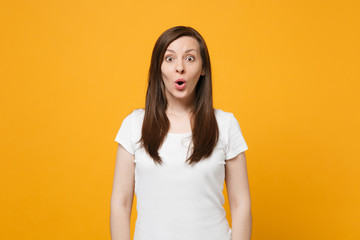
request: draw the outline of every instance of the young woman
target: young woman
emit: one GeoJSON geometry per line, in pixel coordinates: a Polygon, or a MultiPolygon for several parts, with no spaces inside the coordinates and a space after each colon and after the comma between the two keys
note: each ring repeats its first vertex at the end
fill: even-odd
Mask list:
{"type": "Polygon", "coordinates": [[[110,227],[112,240],[130,240],[130,218],[134,191],[137,197],[137,218],[133,240],[250,240],[252,222],[251,205],[246,163],[245,152],[248,148],[236,119],[232,113],[213,108],[211,68],[208,50],[203,38],[194,28],[182,26],[167,29],[158,39],[153,49],[148,78],[148,86],[146,96],[145,109],[139,108],[132,111],[123,121],[115,139],[119,143],[117,153],[111,203],[110,227]],[[223,206],[224,202],[223,189],[224,178],[226,183],[232,220],[232,228],[229,226],[223,206]]]}

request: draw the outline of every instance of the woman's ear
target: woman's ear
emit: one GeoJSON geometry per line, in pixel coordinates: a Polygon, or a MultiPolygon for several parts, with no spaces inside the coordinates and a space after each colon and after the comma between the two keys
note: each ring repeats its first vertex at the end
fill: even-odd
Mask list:
{"type": "Polygon", "coordinates": [[[201,75],[204,76],[205,74],[205,70],[203,68],[201,75]]]}

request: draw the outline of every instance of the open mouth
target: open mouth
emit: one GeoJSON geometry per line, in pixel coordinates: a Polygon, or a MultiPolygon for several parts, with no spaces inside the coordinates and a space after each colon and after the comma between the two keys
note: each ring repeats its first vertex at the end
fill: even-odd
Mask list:
{"type": "Polygon", "coordinates": [[[184,89],[186,85],[186,81],[182,79],[178,79],[175,83],[176,84],[175,87],[179,90],[180,90],[184,89]]]}

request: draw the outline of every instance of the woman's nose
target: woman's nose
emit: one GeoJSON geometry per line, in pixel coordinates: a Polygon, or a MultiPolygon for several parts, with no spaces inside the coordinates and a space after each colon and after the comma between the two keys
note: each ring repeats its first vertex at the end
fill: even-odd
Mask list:
{"type": "Polygon", "coordinates": [[[184,71],[183,63],[181,61],[177,64],[176,69],[177,72],[182,74],[184,71]]]}

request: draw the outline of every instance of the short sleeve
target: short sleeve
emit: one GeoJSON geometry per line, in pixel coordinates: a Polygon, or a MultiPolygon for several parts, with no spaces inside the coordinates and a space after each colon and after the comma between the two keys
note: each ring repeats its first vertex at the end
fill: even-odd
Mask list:
{"type": "Polygon", "coordinates": [[[225,160],[231,159],[232,158],[236,156],[240,153],[248,149],[248,147],[242,134],[242,132],[239,124],[232,112],[231,114],[230,112],[228,121],[227,142],[225,152],[225,160]]]}
{"type": "Polygon", "coordinates": [[[115,141],[122,145],[128,152],[134,155],[134,147],[132,141],[132,125],[133,113],[132,113],[128,115],[124,118],[124,119],[116,136],[115,141]]]}

